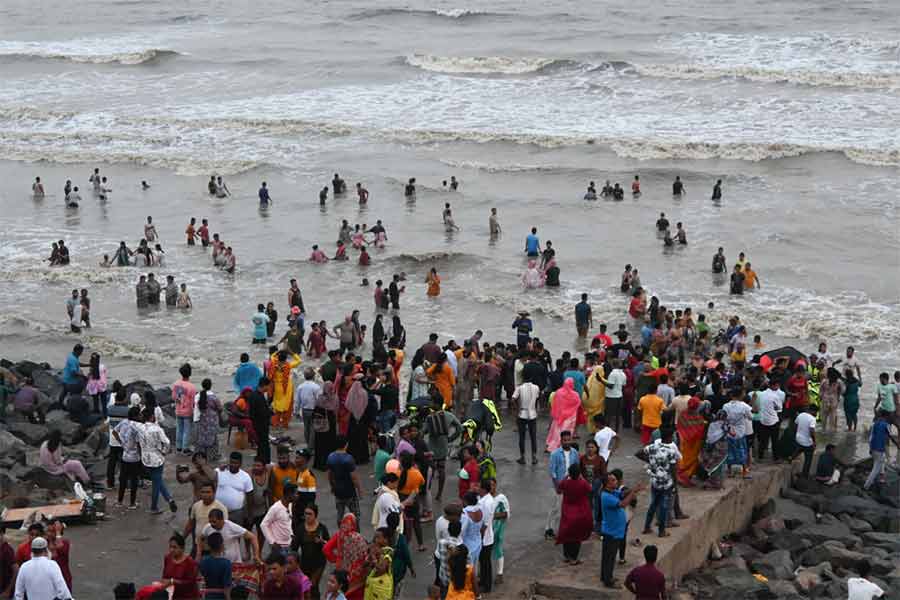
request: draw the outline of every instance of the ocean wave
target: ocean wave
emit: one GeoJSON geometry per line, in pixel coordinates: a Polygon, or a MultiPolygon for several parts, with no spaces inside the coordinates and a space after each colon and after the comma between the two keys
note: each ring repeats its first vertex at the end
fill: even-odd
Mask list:
{"type": "Polygon", "coordinates": [[[874,73],[843,71],[818,71],[774,69],[746,66],[719,67],[701,64],[637,64],[632,66],[635,72],[644,76],[659,78],[697,80],[711,80],[727,78],[734,78],[767,83],[787,83],[799,85],[868,88],[893,88],[900,87],[900,73],[874,73]]]}
{"type": "Polygon", "coordinates": [[[98,266],[94,268],[72,265],[61,267],[52,267],[33,264],[35,259],[31,259],[30,264],[20,266],[8,263],[0,272],[0,282],[66,284],[77,287],[89,284],[121,283],[132,282],[136,276],[134,270],[125,268],[102,268],[98,266]]]}
{"type": "Polygon", "coordinates": [[[458,252],[446,252],[439,251],[435,252],[411,253],[404,253],[386,258],[384,262],[393,266],[415,269],[428,266],[437,263],[451,263],[455,266],[478,263],[480,259],[474,255],[458,252]]]}
{"type": "Polygon", "coordinates": [[[453,74],[492,74],[519,75],[543,72],[578,65],[575,61],[546,58],[541,58],[490,56],[480,57],[476,56],[468,57],[438,56],[423,54],[413,54],[405,57],[404,61],[407,65],[433,72],[453,74]]]}
{"type": "Polygon", "coordinates": [[[56,60],[77,63],[100,64],[138,65],[155,62],[176,56],[181,54],[172,50],[153,48],[114,53],[100,53],[80,52],[74,49],[68,52],[55,50],[51,48],[43,49],[38,46],[31,46],[31,49],[0,48],[0,58],[5,58],[9,60],[56,60]]]}
{"type": "Polygon", "coordinates": [[[436,17],[457,20],[462,20],[476,17],[493,16],[503,16],[504,13],[482,10],[466,8],[439,8],[427,10],[419,9],[397,8],[378,8],[374,9],[364,10],[350,15],[350,19],[366,19],[386,17],[406,16],[427,17],[436,17]]]}

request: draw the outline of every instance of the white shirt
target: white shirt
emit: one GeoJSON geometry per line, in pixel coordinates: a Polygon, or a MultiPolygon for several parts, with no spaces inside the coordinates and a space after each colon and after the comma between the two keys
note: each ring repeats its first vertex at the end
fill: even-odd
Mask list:
{"type": "Polygon", "coordinates": [[[397,531],[403,534],[403,521],[402,514],[403,508],[396,491],[391,491],[385,487],[382,492],[376,499],[373,509],[373,528],[387,527],[387,517],[394,512],[401,515],[397,531]]]}
{"type": "Polygon", "coordinates": [[[796,443],[801,446],[808,447],[813,445],[812,435],[815,430],[816,419],[810,414],[805,412],[798,415],[795,420],[797,427],[795,438],[796,443]]]}
{"type": "Polygon", "coordinates": [[[537,419],[536,403],[541,391],[538,386],[530,382],[526,382],[516,388],[513,395],[513,399],[519,402],[518,418],[528,420],[532,420],[537,419]]]}
{"type": "Polygon", "coordinates": [[[214,529],[211,524],[208,524],[202,529],[201,534],[204,538],[208,538],[212,533],[221,533],[223,540],[223,557],[235,563],[243,562],[242,551],[242,540],[247,530],[235,523],[226,519],[221,530],[214,529]]]}
{"type": "Polygon", "coordinates": [[[524,362],[520,359],[516,359],[514,363],[514,385],[519,386],[524,382],[523,377],[524,362]]]}
{"type": "Polygon", "coordinates": [[[623,387],[627,382],[627,378],[624,372],[620,369],[613,369],[607,378],[607,382],[612,385],[606,389],[606,398],[621,398],[623,394],[623,387]]]}
{"type": "Polygon", "coordinates": [[[613,429],[606,425],[604,428],[596,432],[594,436],[594,439],[598,447],[598,454],[603,457],[605,461],[608,461],[611,452],[610,448],[613,438],[615,438],[617,434],[613,429]]]}
{"type": "Polygon", "coordinates": [[[458,361],[456,356],[454,352],[448,348],[445,352],[445,354],[447,357],[447,361],[450,366],[453,373],[454,377],[456,377],[458,373],[458,361]]]}
{"type": "Polygon", "coordinates": [[[478,505],[483,515],[481,523],[485,528],[482,535],[482,545],[486,546],[494,544],[493,521],[493,516],[495,511],[496,505],[494,498],[490,494],[486,494],[479,499],[478,505]]]}
{"type": "Polygon", "coordinates": [[[60,567],[46,555],[31,558],[19,568],[15,589],[14,600],[24,600],[27,593],[28,600],[52,600],[57,598],[61,600],[70,600],[72,597],[63,577],[60,567]]]}
{"type": "Polygon", "coordinates": [[[769,388],[764,391],[757,394],[760,419],[761,424],[767,426],[775,425],[780,422],[778,413],[782,410],[785,397],[784,391],[769,388]]]}
{"type": "Polygon", "coordinates": [[[673,388],[667,384],[658,384],[656,391],[656,395],[662,398],[664,402],[666,407],[670,406],[675,397],[675,392],[673,388]]]}
{"type": "Polygon", "coordinates": [[[434,554],[435,558],[439,558],[438,549],[441,540],[450,537],[448,529],[449,527],[449,520],[443,515],[435,520],[435,550],[434,554]]]}
{"type": "Polygon", "coordinates": [[[735,433],[735,437],[741,438],[752,433],[752,425],[750,431],[747,430],[746,422],[752,418],[752,412],[750,406],[742,401],[732,400],[724,404],[723,409],[726,412],[728,424],[732,427],[735,433]]]}
{"type": "Polygon", "coordinates": [[[884,592],[879,586],[863,578],[847,578],[848,596],[848,600],[870,600],[883,596],[884,592]]]}
{"type": "Polygon", "coordinates": [[[322,394],[321,386],[314,381],[308,380],[299,385],[297,389],[297,395],[299,399],[299,403],[302,410],[313,410],[316,408],[316,404],[322,394]]]}
{"type": "Polygon", "coordinates": [[[272,545],[277,545],[285,548],[290,546],[292,539],[292,505],[285,506],[282,501],[278,501],[271,506],[264,517],[260,525],[260,528],[266,540],[272,545]]]}
{"type": "Polygon", "coordinates": [[[236,473],[232,473],[227,469],[217,473],[217,486],[215,499],[222,503],[230,512],[242,510],[246,501],[245,494],[253,492],[253,482],[250,476],[246,471],[240,470],[236,473]]]}
{"type": "Polygon", "coordinates": [[[168,451],[170,446],[170,441],[160,426],[154,422],[150,423],[146,423],[140,428],[138,438],[141,451],[141,460],[144,466],[154,468],[162,466],[165,462],[165,455],[168,451]]]}

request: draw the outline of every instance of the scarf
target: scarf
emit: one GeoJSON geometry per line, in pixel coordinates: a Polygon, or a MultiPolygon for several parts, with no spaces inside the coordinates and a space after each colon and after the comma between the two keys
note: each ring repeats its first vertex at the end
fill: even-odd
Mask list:
{"type": "Polygon", "coordinates": [[[368,405],[368,394],[362,385],[360,379],[353,382],[347,396],[346,403],[347,408],[357,421],[362,417],[368,405]]]}
{"type": "Polygon", "coordinates": [[[356,519],[353,513],[347,513],[341,520],[341,527],[337,535],[336,549],[339,559],[338,568],[348,571],[351,583],[362,576],[368,553],[368,544],[363,536],[358,532],[356,519]],[[345,525],[349,525],[350,531],[345,531],[345,525]]]}
{"type": "Polygon", "coordinates": [[[565,380],[563,386],[555,392],[553,402],[551,409],[551,415],[558,424],[562,424],[567,420],[577,415],[578,411],[581,406],[581,399],[574,389],[574,380],[570,377],[565,380]]]}

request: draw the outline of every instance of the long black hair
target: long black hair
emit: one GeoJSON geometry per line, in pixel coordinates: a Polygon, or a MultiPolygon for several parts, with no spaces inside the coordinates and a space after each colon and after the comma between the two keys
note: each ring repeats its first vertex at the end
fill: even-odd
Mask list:
{"type": "Polygon", "coordinates": [[[464,546],[458,546],[449,554],[449,561],[450,579],[453,585],[456,590],[464,590],[466,585],[467,572],[468,556],[464,546]]]}
{"type": "Polygon", "coordinates": [[[198,404],[200,411],[206,411],[208,407],[208,394],[212,387],[212,383],[210,379],[206,378],[201,381],[202,391],[200,392],[198,404]]]}
{"type": "Polygon", "coordinates": [[[62,435],[60,430],[53,429],[49,434],[47,440],[47,447],[50,452],[54,452],[60,447],[62,435]]]}
{"type": "Polygon", "coordinates": [[[100,355],[97,353],[93,353],[90,358],[89,365],[90,363],[90,375],[91,379],[95,380],[99,380],[101,376],[100,373],[100,355]]]}

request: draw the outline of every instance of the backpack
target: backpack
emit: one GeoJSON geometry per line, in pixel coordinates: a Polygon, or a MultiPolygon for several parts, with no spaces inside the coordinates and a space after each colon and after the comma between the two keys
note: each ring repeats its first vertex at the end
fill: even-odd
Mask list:
{"type": "Polygon", "coordinates": [[[478,462],[480,480],[483,481],[486,479],[496,479],[497,473],[496,464],[493,458],[489,455],[483,455],[478,462]]]}

